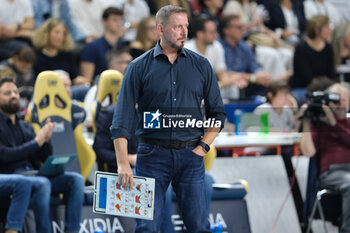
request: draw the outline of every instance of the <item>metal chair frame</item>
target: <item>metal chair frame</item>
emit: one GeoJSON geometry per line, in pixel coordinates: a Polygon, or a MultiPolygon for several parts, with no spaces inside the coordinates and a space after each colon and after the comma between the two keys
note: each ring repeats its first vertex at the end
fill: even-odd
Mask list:
{"type": "Polygon", "coordinates": [[[323,196],[328,194],[339,194],[340,196],[340,193],[329,189],[322,189],[318,191],[316,197],[311,214],[309,218],[308,226],[307,229],[306,233],[310,233],[311,232],[312,222],[314,219],[316,213],[316,209],[319,211],[320,217],[323,222],[323,226],[325,233],[328,233],[328,230],[326,224],[326,220],[322,205],[321,201],[323,196]]]}

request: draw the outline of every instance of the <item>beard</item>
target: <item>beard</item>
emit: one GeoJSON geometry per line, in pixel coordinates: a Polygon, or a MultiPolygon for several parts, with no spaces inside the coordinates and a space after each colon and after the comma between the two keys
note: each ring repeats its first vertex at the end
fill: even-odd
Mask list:
{"type": "Polygon", "coordinates": [[[165,34],[164,36],[164,40],[166,44],[167,44],[172,48],[180,50],[181,49],[184,47],[184,43],[179,44],[181,45],[176,44],[176,42],[171,41],[165,34]]]}
{"type": "Polygon", "coordinates": [[[5,113],[10,114],[14,114],[18,112],[20,108],[19,102],[18,101],[15,103],[8,103],[1,105],[0,104],[0,109],[5,113]]]}

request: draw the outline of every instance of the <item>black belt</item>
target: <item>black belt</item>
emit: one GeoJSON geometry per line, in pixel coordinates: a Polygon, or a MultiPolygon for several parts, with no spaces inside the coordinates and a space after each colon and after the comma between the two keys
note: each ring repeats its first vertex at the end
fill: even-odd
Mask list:
{"type": "Polygon", "coordinates": [[[141,137],[139,140],[141,142],[149,144],[156,145],[166,148],[171,149],[180,149],[188,147],[197,146],[200,140],[200,138],[187,141],[171,140],[153,139],[141,137]]]}

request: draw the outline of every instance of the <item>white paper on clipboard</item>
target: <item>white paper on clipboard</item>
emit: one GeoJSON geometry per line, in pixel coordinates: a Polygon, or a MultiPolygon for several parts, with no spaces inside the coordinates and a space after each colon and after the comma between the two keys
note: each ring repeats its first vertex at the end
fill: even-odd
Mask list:
{"type": "Polygon", "coordinates": [[[144,219],[153,220],[154,200],[154,195],[155,179],[151,178],[134,176],[134,187],[130,190],[124,190],[119,183],[119,179],[118,174],[113,173],[101,172],[95,172],[95,182],[93,210],[94,212],[99,213],[144,219]]]}

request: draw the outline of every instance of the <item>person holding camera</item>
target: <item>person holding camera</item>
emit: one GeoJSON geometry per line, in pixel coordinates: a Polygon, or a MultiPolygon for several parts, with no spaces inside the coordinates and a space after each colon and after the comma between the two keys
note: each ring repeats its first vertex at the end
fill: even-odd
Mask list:
{"type": "MultiPolygon", "coordinates": [[[[303,121],[303,132],[300,145],[302,153],[307,156],[311,157],[315,155],[319,156],[320,180],[320,186],[340,192],[342,196],[342,219],[341,232],[350,232],[350,145],[350,130],[348,127],[350,120],[346,118],[346,114],[349,109],[349,91],[338,83],[337,83],[328,88],[328,90],[331,94],[339,94],[339,102],[336,103],[331,101],[326,104],[319,105],[323,111],[319,118],[320,119],[319,123],[310,120],[308,114],[304,114],[303,121]]],[[[302,112],[309,111],[308,105],[303,105],[301,110],[302,112]]]]}

